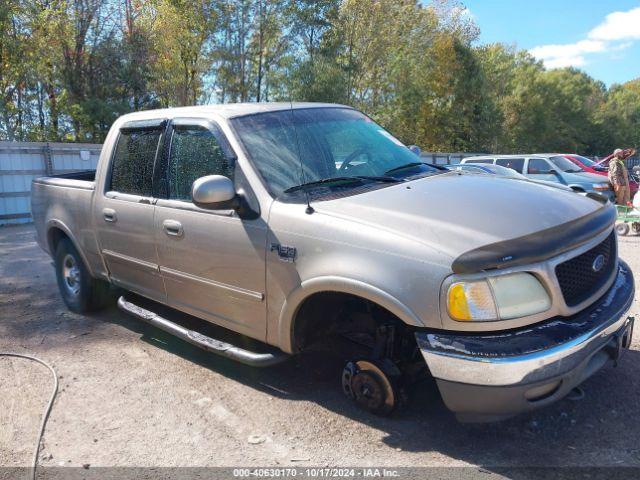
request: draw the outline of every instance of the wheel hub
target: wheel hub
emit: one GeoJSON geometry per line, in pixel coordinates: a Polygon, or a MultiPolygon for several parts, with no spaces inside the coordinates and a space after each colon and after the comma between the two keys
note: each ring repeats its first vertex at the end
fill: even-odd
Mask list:
{"type": "Polygon", "coordinates": [[[356,403],[369,410],[375,411],[383,407],[385,402],[386,393],[381,380],[376,375],[369,372],[358,372],[354,377],[352,383],[352,390],[353,388],[356,403]]]}
{"type": "Polygon", "coordinates": [[[62,264],[62,271],[65,287],[70,294],[76,296],[80,293],[81,280],[80,271],[76,259],[72,255],[68,254],[64,258],[62,264]]]}
{"type": "Polygon", "coordinates": [[[361,360],[356,362],[349,362],[343,370],[342,381],[343,390],[347,396],[351,398],[361,407],[376,414],[385,415],[389,414],[394,408],[396,404],[396,393],[391,381],[381,368],[371,362],[365,360],[361,360]]]}

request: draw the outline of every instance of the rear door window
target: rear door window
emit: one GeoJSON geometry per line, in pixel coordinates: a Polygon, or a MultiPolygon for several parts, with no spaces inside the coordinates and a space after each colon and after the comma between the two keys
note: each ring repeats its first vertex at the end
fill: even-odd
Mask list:
{"type": "Polygon", "coordinates": [[[158,149],[162,132],[162,129],[146,129],[144,130],[124,130],[120,132],[113,158],[110,189],[122,193],[144,196],[152,196],[153,174],[154,164],[158,149]]]}
{"type": "Polygon", "coordinates": [[[497,159],[496,164],[504,167],[512,169],[519,173],[523,173],[524,162],[524,158],[503,158],[501,159],[497,159]]]}

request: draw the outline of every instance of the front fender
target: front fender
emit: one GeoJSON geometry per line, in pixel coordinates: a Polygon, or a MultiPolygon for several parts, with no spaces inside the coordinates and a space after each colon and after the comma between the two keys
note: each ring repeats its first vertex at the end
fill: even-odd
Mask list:
{"type": "Polygon", "coordinates": [[[358,280],[336,276],[324,276],[305,280],[294,290],[288,295],[284,302],[279,317],[278,325],[279,347],[287,353],[295,353],[294,333],[295,319],[300,307],[308,297],[314,294],[324,292],[336,292],[354,295],[369,300],[386,309],[399,318],[406,324],[418,327],[424,327],[423,323],[415,313],[391,294],[377,287],[358,280]]]}

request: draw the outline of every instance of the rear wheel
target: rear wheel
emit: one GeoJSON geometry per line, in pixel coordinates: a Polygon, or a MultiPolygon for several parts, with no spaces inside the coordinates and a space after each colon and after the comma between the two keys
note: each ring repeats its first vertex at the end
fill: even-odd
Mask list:
{"type": "Polygon", "coordinates": [[[625,236],[629,234],[630,228],[628,224],[626,223],[617,223],[615,226],[616,231],[618,235],[625,236]]]}
{"type": "Polygon", "coordinates": [[[60,293],[65,303],[70,310],[77,313],[83,313],[97,310],[104,307],[110,298],[109,283],[91,277],[78,252],[69,239],[63,237],[57,245],[55,256],[56,277],[60,293]]]}

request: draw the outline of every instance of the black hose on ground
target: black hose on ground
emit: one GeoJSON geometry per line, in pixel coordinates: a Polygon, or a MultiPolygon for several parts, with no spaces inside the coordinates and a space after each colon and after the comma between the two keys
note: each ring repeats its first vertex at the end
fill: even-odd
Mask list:
{"type": "Polygon", "coordinates": [[[0,357],[8,357],[19,358],[33,361],[42,365],[50,371],[54,380],[54,387],[49,401],[44,412],[42,419],[34,452],[32,464],[32,472],[31,479],[36,480],[36,471],[40,446],[41,442],[50,413],[58,391],[58,386],[59,386],[57,374],[52,366],[46,362],[32,355],[9,352],[0,352],[0,357]]]}

